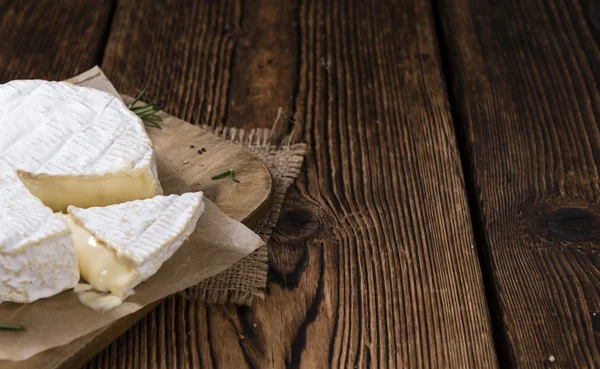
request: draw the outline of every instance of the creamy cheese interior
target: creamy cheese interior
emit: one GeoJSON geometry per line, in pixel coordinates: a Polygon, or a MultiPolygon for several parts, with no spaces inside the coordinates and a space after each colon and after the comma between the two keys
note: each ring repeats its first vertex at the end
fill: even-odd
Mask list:
{"type": "Polygon", "coordinates": [[[91,285],[87,284],[79,283],[74,289],[77,295],[80,302],[85,305],[95,310],[102,311],[106,311],[116,307],[120,306],[123,302],[124,297],[118,296],[111,294],[104,293],[96,291],[91,285]]]}
{"type": "Polygon", "coordinates": [[[149,171],[137,176],[111,176],[91,178],[68,178],[34,177],[26,173],[19,173],[21,179],[30,192],[55,212],[65,212],[69,205],[85,208],[96,206],[104,206],[121,203],[138,199],[144,199],[153,197],[160,193],[155,177],[149,171]]]}
{"type": "Polygon", "coordinates": [[[137,270],[126,262],[118,259],[116,253],[111,249],[107,247],[90,233],[79,225],[68,215],[63,215],[68,224],[71,229],[76,255],[78,260],[81,277],[97,290],[104,292],[109,292],[113,295],[124,298],[131,293],[131,286],[134,286],[139,277],[137,270]]]}

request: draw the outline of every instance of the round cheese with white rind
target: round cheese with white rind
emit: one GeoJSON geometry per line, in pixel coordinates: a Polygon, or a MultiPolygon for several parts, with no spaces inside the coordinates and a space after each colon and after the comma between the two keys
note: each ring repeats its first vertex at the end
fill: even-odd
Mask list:
{"type": "Polygon", "coordinates": [[[157,176],[156,163],[152,144],[139,117],[129,110],[120,99],[103,91],[62,82],[54,82],[39,80],[15,80],[0,86],[0,160],[15,169],[29,190],[55,211],[65,211],[69,204],[81,207],[110,205],[127,201],[152,197],[162,192],[157,176]]]}

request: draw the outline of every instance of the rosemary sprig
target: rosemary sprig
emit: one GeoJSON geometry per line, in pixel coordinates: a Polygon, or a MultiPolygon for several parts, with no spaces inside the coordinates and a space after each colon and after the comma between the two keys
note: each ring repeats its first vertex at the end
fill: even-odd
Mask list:
{"type": "Polygon", "coordinates": [[[216,175],[211,178],[212,180],[216,180],[224,178],[228,176],[231,176],[231,178],[234,182],[239,183],[241,182],[235,177],[235,171],[231,168],[226,171],[217,175],[216,175]]]}
{"type": "Polygon", "coordinates": [[[4,324],[0,323],[0,330],[11,330],[16,331],[25,329],[25,326],[21,325],[14,325],[4,324]]]}
{"type": "Polygon", "coordinates": [[[143,124],[161,129],[163,128],[159,124],[162,120],[162,118],[156,114],[160,110],[160,106],[156,105],[152,102],[148,104],[143,104],[139,106],[135,107],[134,105],[138,102],[145,96],[148,87],[147,83],[146,85],[138,96],[129,104],[128,108],[133,112],[140,117],[140,119],[145,123],[143,124]]]}

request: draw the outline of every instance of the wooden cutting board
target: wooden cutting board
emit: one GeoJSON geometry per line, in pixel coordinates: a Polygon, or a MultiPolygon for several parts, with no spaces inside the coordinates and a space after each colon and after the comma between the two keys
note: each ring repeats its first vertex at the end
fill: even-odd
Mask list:
{"type": "MultiPolygon", "coordinates": [[[[261,161],[251,155],[242,147],[231,143],[186,122],[161,112],[163,118],[162,129],[148,128],[148,132],[155,146],[158,164],[159,178],[166,194],[173,193],[173,189],[188,188],[190,192],[200,190],[225,213],[249,226],[256,225],[264,216],[270,205],[272,186],[270,173],[261,161]],[[232,167],[241,183],[234,183],[230,177],[212,181],[211,177],[232,167]]],[[[0,369],[57,369],[78,368],[83,365],[102,349],[106,347],[155,307],[156,303],[120,320],[109,326],[79,339],[70,344],[43,352],[27,360],[19,362],[0,361],[0,369]]],[[[132,99],[124,96],[125,101],[132,99]]]]}

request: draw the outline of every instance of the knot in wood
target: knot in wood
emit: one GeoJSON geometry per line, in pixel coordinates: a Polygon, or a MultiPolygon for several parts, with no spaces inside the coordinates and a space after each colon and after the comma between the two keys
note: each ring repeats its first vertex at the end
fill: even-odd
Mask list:
{"type": "Polygon", "coordinates": [[[600,242],[600,216],[597,206],[568,206],[554,209],[542,215],[539,221],[537,232],[546,236],[552,240],[561,241],[582,243],[589,242],[600,242]]]}
{"type": "Polygon", "coordinates": [[[279,232],[288,236],[305,238],[306,237],[313,237],[317,236],[322,232],[323,224],[316,219],[313,213],[306,209],[302,208],[297,208],[288,210],[281,214],[277,226],[279,232]]]}

